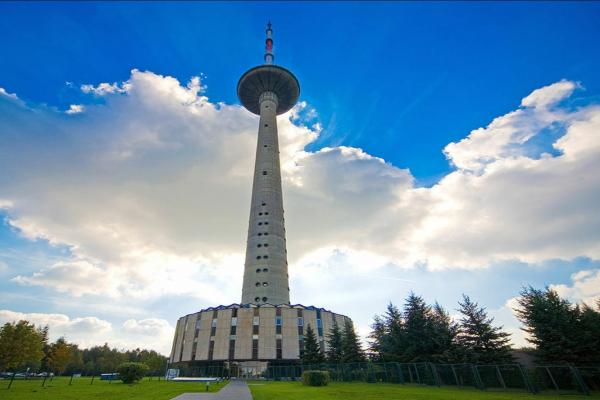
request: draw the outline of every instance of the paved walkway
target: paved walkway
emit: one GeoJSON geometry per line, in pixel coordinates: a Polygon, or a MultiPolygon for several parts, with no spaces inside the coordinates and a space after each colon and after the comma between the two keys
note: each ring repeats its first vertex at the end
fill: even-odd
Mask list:
{"type": "Polygon", "coordinates": [[[245,381],[239,380],[233,380],[217,393],[184,393],[170,400],[252,400],[252,395],[245,381]]]}

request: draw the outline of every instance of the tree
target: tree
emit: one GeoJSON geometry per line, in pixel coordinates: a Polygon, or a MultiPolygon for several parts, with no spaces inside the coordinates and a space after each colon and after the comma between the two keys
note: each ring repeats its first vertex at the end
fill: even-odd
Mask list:
{"type": "Polygon", "coordinates": [[[433,343],[431,357],[431,361],[435,362],[450,363],[455,362],[459,360],[459,348],[456,342],[458,331],[458,325],[454,322],[444,308],[436,302],[432,308],[431,323],[431,339],[433,343]]]}
{"type": "Polygon", "coordinates": [[[600,362],[600,312],[584,304],[582,306],[574,305],[567,300],[561,298],[557,292],[548,288],[541,290],[529,287],[522,290],[518,299],[518,307],[514,310],[518,318],[524,325],[523,330],[529,334],[527,340],[535,346],[536,350],[535,355],[538,360],[545,363],[561,363],[594,364],[600,362]]]}
{"type": "Polygon", "coordinates": [[[129,384],[134,383],[138,381],[143,378],[147,374],[149,370],[148,366],[143,363],[133,362],[127,362],[120,364],[117,368],[117,372],[119,373],[119,377],[124,383],[129,384]]]}
{"type": "Polygon", "coordinates": [[[345,320],[344,330],[342,336],[342,343],[341,347],[342,351],[342,362],[346,363],[357,362],[361,362],[365,361],[365,356],[361,346],[360,342],[352,324],[349,320],[345,320]]]}
{"type": "Polygon", "coordinates": [[[402,361],[401,355],[405,346],[405,334],[402,313],[395,305],[389,302],[385,314],[381,316],[375,316],[372,327],[372,331],[369,337],[371,341],[370,345],[371,357],[376,360],[383,361],[402,361]]]}
{"type": "Polygon", "coordinates": [[[304,351],[301,358],[303,363],[310,364],[315,364],[322,363],[324,360],[316,335],[310,324],[308,324],[304,341],[304,351]]]}
{"type": "Polygon", "coordinates": [[[338,363],[342,361],[342,332],[339,326],[335,320],[334,320],[332,328],[330,332],[327,336],[327,340],[328,348],[326,356],[327,356],[327,361],[333,363],[338,363]]]}
{"type": "MultiPolygon", "coordinates": [[[[577,337],[577,352],[578,358],[577,363],[582,364],[590,364],[597,365],[600,361],[600,313],[584,303],[579,312],[578,331],[579,333],[577,337]]],[[[600,306],[598,308],[600,312],[600,306]]]]}
{"type": "Polygon", "coordinates": [[[502,327],[497,327],[493,326],[493,318],[488,317],[484,307],[480,307],[467,296],[463,294],[463,301],[458,303],[460,307],[458,311],[462,314],[458,336],[458,341],[464,353],[464,361],[475,363],[496,363],[512,361],[511,350],[509,343],[510,334],[502,331],[502,327]]]}
{"type": "Polygon", "coordinates": [[[128,351],[126,353],[128,360],[134,362],[141,362],[145,364],[149,367],[149,374],[154,375],[163,375],[165,372],[165,368],[167,360],[167,357],[160,355],[156,351],[152,350],[140,350],[138,347],[137,349],[128,351]]]}
{"type": "Polygon", "coordinates": [[[426,304],[423,298],[411,292],[406,300],[404,308],[404,340],[405,344],[402,357],[404,362],[409,362],[430,361],[430,355],[434,353],[431,337],[432,333],[431,316],[431,307],[426,304]]]}
{"type": "Polygon", "coordinates": [[[15,323],[6,323],[0,329],[0,370],[16,370],[27,367],[38,368],[44,355],[43,349],[47,338],[47,328],[37,328],[32,324],[27,321],[20,321],[15,323]]]}
{"type": "Polygon", "coordinates": [[[67,367],[72,361],[73,354],[72,353],[72,346],[66,342],[65,338],[61,337],[54,343],[50,345],[47,355],[47,359],[46,363],[48,368],[57,375],[62,375],[65,371],[67,367]]]}
{"type": "Polygon", "coordinates": [[[386,331],[385,322],[381,316],[375,315],[373,324],[371,326],[372,331],[368,337],[369,341],[368,350],[368,355],[370,359],[377,362],[381,362],[386,360],[385,355],[386,351],[384,343],[388,334],[386,331]]]}

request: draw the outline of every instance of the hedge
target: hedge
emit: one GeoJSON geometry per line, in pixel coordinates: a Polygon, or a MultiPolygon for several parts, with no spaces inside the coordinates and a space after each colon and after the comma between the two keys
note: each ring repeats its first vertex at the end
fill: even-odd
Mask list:
{"type": "Polygon", "coordinates": [[[302,375],[303,385],[312,386],[323,386],[327,385],[330,380],[330,376],[328,371],[308,370],[310,371],[304,371],[302,375]]]}

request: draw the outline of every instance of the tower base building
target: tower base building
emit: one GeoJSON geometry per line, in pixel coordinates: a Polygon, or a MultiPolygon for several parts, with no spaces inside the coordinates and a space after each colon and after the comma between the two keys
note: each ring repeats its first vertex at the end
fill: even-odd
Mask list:
{"type": "Polygon", "coordinates": [[[177,323],[169,363],[174,367],[183,369],[183,373],[213,375],[218,372],[207,367],[220,366],[236,376],[260,375],[269,365],[295,363],[300,361],[304,350],[304,341],[307,328],[311,326],[316,335],[323,353],[328,351],[327,337],[335,323],[342,329],[352,323],[348,317],[334,313],[324,308],[290,303],[290,296],[284,215],[277,126],[277,116],[290,110],[297,102],[300,92],[299,82],[289,70],[273,64],[272,39],[271,23],[266,29],[265,64],[252,68],[242,75],[237,86],[238,97],[245,108],[260,117],[258,133],[241,303],[207,308],[180,318],[177,323]]]}

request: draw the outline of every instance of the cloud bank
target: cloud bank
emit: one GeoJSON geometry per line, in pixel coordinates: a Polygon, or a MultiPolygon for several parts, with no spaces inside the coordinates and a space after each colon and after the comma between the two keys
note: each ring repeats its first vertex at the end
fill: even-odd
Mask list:
{"type": "MultiPolygon", "coordinates": [[[[127,82],[82,86],[80,90],[99,101],[73,106],[65,113],[43,106],[28,106],[16,96],[0,89],[0,130],[4,144],[0,149],[0,203],[12,224],[24,237],[70,248],[70,257],[29,274],[15,273],[11,281],[22,285],[47,287],[70,296],[107,296],[114,299],[156,299],[166,296],[188,296],[205,305],[239,301],[258,118],[238,106],[211,102],[197,76],[185,85],[171,77],[133,70],[127,82]]],[[[320,126],[308,124],[306,114],[315,114],[304,102],[278,120],[292,289],[300,298],[312,298],[316,281],[301,272],[316,265],[342,270],[346,266],[326,261],[343,252],[353,272],[375,274],[383,267],[408,268],[419,266],[433,270],[457,268],[482,268],[499,261],[516,260],[531,263],[584,256],[598,260],[600,250],[600,130],[600,106],[591,103],[575,107],[568,100],[582,85],[569,81],[561,81],[533,91],[512,111],[493,120],[489,125],[473,130],[461,141],[448,144],[443,152],[455,169],[430,188],[417,187],[409,170],[400,168],[357,148],[341,146],[309,152],[304,148],[320,134],[320,126]]],[[[122,326],[127,332],[162,332],[168,328],[149,318],[122,326]]],[[[591,296],[584,288],[590,276],[574,277],[581,284],[569,294],[591,296]]]]}

